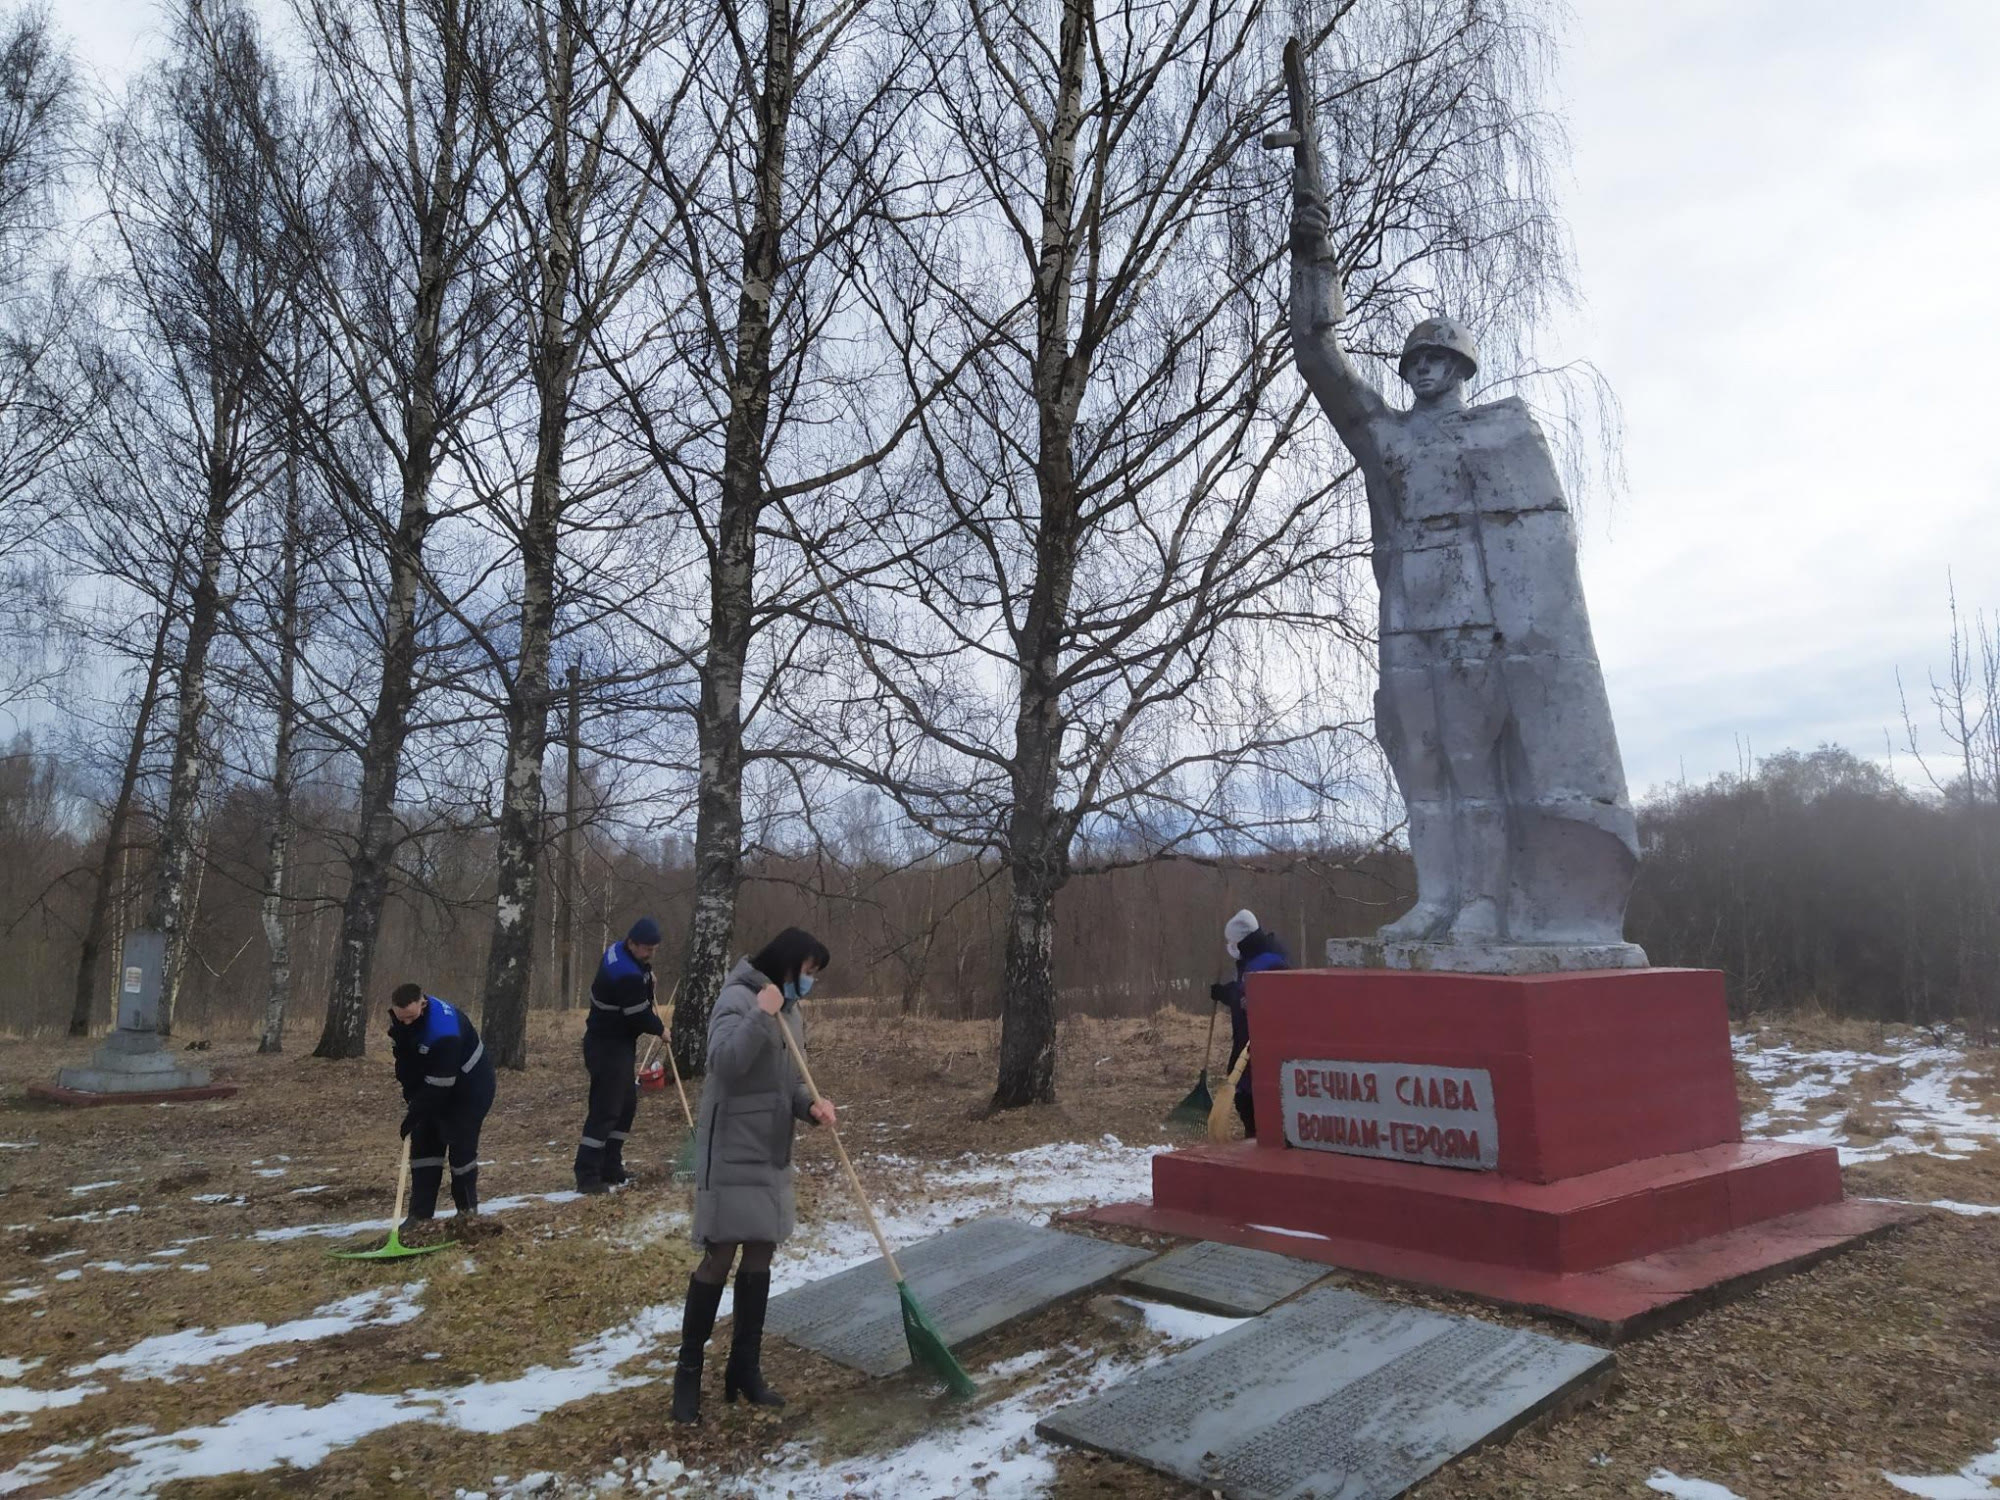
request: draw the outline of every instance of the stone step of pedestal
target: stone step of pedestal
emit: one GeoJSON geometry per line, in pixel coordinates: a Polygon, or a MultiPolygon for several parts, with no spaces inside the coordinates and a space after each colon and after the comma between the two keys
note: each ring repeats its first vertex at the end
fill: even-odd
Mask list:
{"type": "Polygon", "coordinates": [[[1327,1236],[1367,1241],[1558,1274],[1618,1263],[1781,1215],[1841,1200],[1838,1154],[1833,1149],[1755,1141],[1656,1158],[1550,1183],[1527,1182],[1496,1174],[1309,1151],[1270,1151],[1248,1144],[1197,1147],[1154,1157],[1154,1202],[1158,1207],[1327,1236]]]}
{"type": "Polygon", "coordinates": [[[1334,1237],[1368,1241],[1556,1274],[1588,1270],[1841,1199],[1838,1154],[1832,1149],[1755,1141],[1656,1158],[1550,1183],[1527,1182],[1495,1174],[1302,1150],[1270,1151],[1248,1144],[1198,1147],[1155,1157],[1153,1201],[1157,1207],[1334,1237]]]}
{"type": "Polygon", "coordinates": [[[1567,1398],[1579,1398],[1608,1380],[1616,1360],[1608,1351],[1531,1332],[1386,1303],[1345,1289],[1327,1286],[1194,1346],[1084,1402],[1063,1409],[1037,1424],[1039,1434],[1137,1462],[1235,1500],[1392,1500],[1460,1454],[1507,1434],[1567,1398]]]}
{"type": "Polygon", "coordinates": [[[1871,1200],[1847,1200],[1760,1222],[1645,1257],[1589,1271],[1563,1274],[1493,1264],[1447,1253],[1403,1248],[1362,1240],[1283,1233],[1259,1225],[1137,1203],[1110,1204],[1078,1212],[1072,1220],[1256,1247],[1394,1281],[1463,1293],[1493,1303],[1561,1317],[1612,1344],[1655,1331],[1783,1275],[1797,1271],[1932,1213],[1920,1206],[1871,1200]]]}

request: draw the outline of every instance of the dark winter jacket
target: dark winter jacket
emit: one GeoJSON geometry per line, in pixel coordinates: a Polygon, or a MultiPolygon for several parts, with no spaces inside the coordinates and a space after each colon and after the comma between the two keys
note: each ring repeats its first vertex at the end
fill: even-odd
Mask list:
{"type": "Polygon", "coordinates": [[[1223,987],[1224,1000],[1230,1011],[1232,1045],[1230,1056],[1231,1065],[1249,1038],[1245,979],[1249,974],[1289,968],[1288,957],[1278,937],[1270,931],[1261,929],[1239,942],[1239,956],[1236,962],[1237,978],[1223,987]]]}
{"type": "Polygon", "coordinates": [[[389,1030],[397,1078],[410,1114],[415,1121],[428,1117],[441,1120],[451,1113],[463,1092],[460,1085],[472,1079],[489,1080],[495,1070],[472,1021],[455,1007],[437,997],[427,997],[426,1009],[408,1026],[392,1018],[389,1030]]]}
{"type": "Polygon", "coordinates": [[[631,956],[622,940],[606,949],[591,987],[590,1011],[586,1024],[587,1034],[620,1041],[635,1041],[640,1034],[664,1035],[664,1023],[654,1007],[654,978],[650,965],[631,956]]]}
{"type": "Polygon", "coordinates": [[[794,1066],[779,1027],[788,1024],[803,1054],[806,1030],[798,1001],[788,999],[777,1017],[760,1009],[756,998],[769,981],[745,959],[732,968],[710,1018],[706,1069],[697,1121],[695,1201],[692,1234],[697,1244],[743,1241],[784,1241],[796,1223],[791,1147],[797,1123],[809,1120],[813,1097],[794,1066]]]}

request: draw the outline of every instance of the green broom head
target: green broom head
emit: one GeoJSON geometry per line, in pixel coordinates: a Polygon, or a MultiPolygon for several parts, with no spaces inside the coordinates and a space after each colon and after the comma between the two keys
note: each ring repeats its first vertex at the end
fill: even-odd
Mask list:
{"type": "Polygon", "coordinates": [[[904,1282],[898,1281],[897,1286],[905,1334],[913,1362],[941,1380],[953,1397],[968,1398],[977,1392],[974,1383],[949,1350],[941,1334],[904,1282]]]}
{"type": "Polygon", "coordinates": [[[696,1153],[696,1138],[694,1133],[690,1131],[684,1137],[675,1157],[674,1170],[676,1175],[690,1180],[695,1176],[697,1158],[696,1153]]]}
{"type": "Polygon", "coordinates": [[[1208,1081],[1208,1072],[1206,1068],[1201,1071],[1197,1084],[1166,1116],[1166,1123],[1170,1125],[1205,1126],[1213,1107],[1213,1100],[1208,1081]]]}
{"type": "Polygon", "coordinates": [[[420,1246],[406,1246],[401,1243],[398,1226],[391,1228],[387,1242],[378,1249],[366,1251],[329,1251],[331,1258],[355,1260],[383,1260],[404,1258],[432,1253],[449,1248],[456,1242],[447,1240],[435,1244],[420,1246]]]}

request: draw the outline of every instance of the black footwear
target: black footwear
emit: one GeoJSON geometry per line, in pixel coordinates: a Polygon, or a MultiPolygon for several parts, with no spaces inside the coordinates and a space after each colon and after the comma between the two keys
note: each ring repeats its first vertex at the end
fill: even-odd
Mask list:
{"type": "Polygon", "coordinates": [[[674,1421],[681,1423],[698,1423],[700,1419],[700,1388],[705,1346],[712,1331],[723,1288],[721,1284],[711,1285],[691,1277],[684,1306],[682,1336],[674,1382],[671,1414],[674,1421]]]}
{"type": "Polygon", "coordinates": [[[771,1282],[770,1272],[748,1273],[738,1271],[735,1281],[732,1346],[725,1377],[725,1401],[733,1403],[740,1394],[753,1405],[782,1408],[785,1399],[763,1381],[760,1368],[761,1345],[771,1282]]]}
{"type": "Polygon", "coordinates": [[[457,1212],[463,1216],[478,1215],[477,1167],[462,1174],[454,1173],[452,1181],[452,1195],[457,1212]]]}
{"type": "Polygon", "coordinates": [[[603,1154],[601,1174],[603,1181],[609,1185],[618,1185],[629,1181],[631,1176],[625,1168],[622,1159],[623,1142],[619,1139],[608,1142],[603,1154]]]}
{"type": "Polygon", "coordinates": [[[576,1191],[585,1195],[602,1195],[608,1191],[608,1185],[600,1178],[579,1175],[576,1179],[576,1191]]]}

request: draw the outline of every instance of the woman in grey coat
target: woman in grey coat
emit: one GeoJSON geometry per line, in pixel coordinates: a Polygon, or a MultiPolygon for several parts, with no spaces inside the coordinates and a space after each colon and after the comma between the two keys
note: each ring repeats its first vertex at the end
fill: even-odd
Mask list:
{"type": "Polygon", "coordinates": [[[795,1220],[791,1145],[797,1122],[833,1125],[837,1116],[831,1102],[814,1099],[794,1066],[779,1027],[787,1026],[803,1051],[804,1024],[798,1003],[831,960],[826,946],[801,929],[789,928],[731,971],[711,1013],[707,1036],[707,1062],[696,1132],[696,1183],[692,1235],[704,1254],[688,1285],[672,1409],[675,1421],[698,1422],[704,1350],[732,1264],[742,1250],[735,1278],[732,1347],[726,1371],[725,1399],[733,1402],[740,1394],[756,1405],[781,1406],[784,1400],[761,1377],[760,1348],[776,1244],[790,1236],[795,1220]]]}

